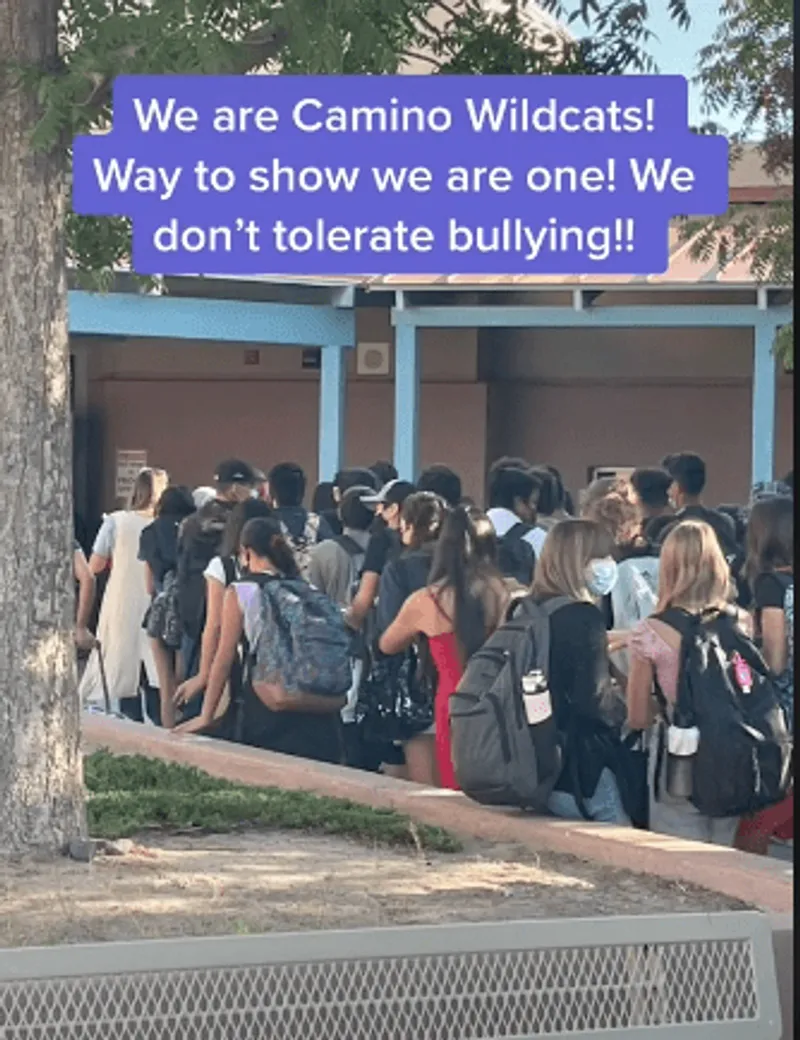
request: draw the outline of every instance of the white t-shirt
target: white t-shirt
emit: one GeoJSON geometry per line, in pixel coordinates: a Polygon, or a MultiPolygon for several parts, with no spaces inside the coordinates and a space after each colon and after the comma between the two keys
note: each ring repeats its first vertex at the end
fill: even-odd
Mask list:
{"type": "Polygon", "coordinates": [[[116,537],[116,518],[115,514],[109,514],[104,517],[101,527],[95,539],[92,552],[96,555],[109,560],[113,554],[116,537]]]}
{"type": "Polygon", "coordinates": [[[215,581],[224,587],[227,587],[224,565],[221,557],[215,556],[208,564],[204,572],[204,577],[215,581]]]}
{"type": "Polygon", "coordinates": [[[250,647],[255,648],[262,629],[262,614],[261,609],[262,599],[260,586],[253,582],[235,582],[232,586],[236,594],[243,617],[243,624],[244,634],[250,647]]]}
{"type": "Polygon", "coordinates": [[[530,542],[534,549],[537,559],[539,558],[548,533],[544,528],[539,527],[535,527],[526,537],[530,542]]]}
{"type": "MultiPolygon", "coordinates": [[[[487,516],[495,530],[497,537],[502,538],[515,526],[521,522],[520,518],[510,510],[503,507],[488,509],[487,516]]],[[[524,540],[531,545],[538,559],[547,534],[544,530],[534,527],[524,535],[524,540]]]]}

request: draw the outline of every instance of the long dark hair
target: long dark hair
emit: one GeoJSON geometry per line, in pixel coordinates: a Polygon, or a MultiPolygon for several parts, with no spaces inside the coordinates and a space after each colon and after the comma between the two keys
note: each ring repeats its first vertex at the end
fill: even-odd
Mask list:
{"type": "Polygon", "coordinates": [[[164,517],[181,520],[194,513],[195,509],[194,501],[191,492],[187,487],[179,485],[170,485],[163,492],[155,508],[155,516],[159,518],[164,517]]]}
{"type": "Polygon", "coordinates": [[[794,534],[793,529],[794,501],[787,496],[776,496],[757,501],[750,510],[747,534],[747,557],[744,571],[751,589],[761,574],[773,572],[780,568],[793,568],[794,534]]]}
{"type": "Polygon", "coordinates": [[[533,467],[533,473],[537,475],[541,483],[538,500],[538,512],[540,516],[549,517],[564,509],[565,501],[565,489],[559,473],[552,467],[545,465],[538,465],[533,467]]]}
{"type": "Polygon", "coordinates": [[[270,517],[273,513],[269,506],[263,500],[250,498],[233,507],[226,522],[221,541],[219,555],[223,558],[235,556],[239,552],[241,535],[246,524],[253,519],[270,517]]]}
{"type": "Polygon", "coordinates": [[[450,512],[445,519],[437,544],[429,577],[430,585],[437,585],[437,599],[445,590],[452,593],[451,618],[463,666],[485,641],[491,628],[500,620],[503,581],[497,569],[497,542],[492,525],[485,514],[475,508],[458,507],[450,512]]]}
{"type": "Polygon", "coordinates": [[[260,517],[247,521],[241,533],[240,548],[248,550],[258,557],[270,561],[283,578],[298,579],[300,575],[292,550],[285,538],[281,524],[273,517],[260,517]]]}
{"type": "Polygon", "coordinates": [[[329,481],[325,481],[319,483],[316,487],[312,496],[311,511],[317,514],[336,510],[336,502],[333,496],[333,482],[329,481]]]}

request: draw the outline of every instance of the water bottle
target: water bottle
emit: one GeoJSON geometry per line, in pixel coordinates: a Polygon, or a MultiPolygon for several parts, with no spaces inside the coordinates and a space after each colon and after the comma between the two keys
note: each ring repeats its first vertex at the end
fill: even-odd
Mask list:
{"type": "Polygon", "coordinates": [[[667,736],[666,791],[673,798],[687,799],[691,797],[693,786],[692,780],[694,760],[699,746],[699,730],[695,727],[680,727],[672,725],[668,727],[667,736]]]}
{"type": "Polygon", "coordinates": [[[543,672],[539,669],[534,669],[523,677],[522,682],[524,704],[527,722],[531,726],[538,725],[551,717],[553,712],[551,696],[547,679],[543,672]]]}

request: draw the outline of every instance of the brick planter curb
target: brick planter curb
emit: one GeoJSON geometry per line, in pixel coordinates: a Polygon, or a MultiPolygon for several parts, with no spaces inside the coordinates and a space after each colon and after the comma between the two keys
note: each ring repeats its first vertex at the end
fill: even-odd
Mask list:
{"type": "Polygon", "coordinates": [[[418,821],[444,827],[456,834],[493,841],[519,844],[536,851],[563,853],[605,865],[702,887],[747,903],[771,914],[791,914],[793,909],[793,866],[781,861],[651,833],[607,825],[542,818],[479,806],[456,792],[423,787],[400,780],[253,749],[201,737],[177,737],[154,727],[87,714],[81,723],[86,750],[105,748],[114,753],[143,755],[199,768],[214,776],[247,785],[302,790],[402,812],[418,821]]]}

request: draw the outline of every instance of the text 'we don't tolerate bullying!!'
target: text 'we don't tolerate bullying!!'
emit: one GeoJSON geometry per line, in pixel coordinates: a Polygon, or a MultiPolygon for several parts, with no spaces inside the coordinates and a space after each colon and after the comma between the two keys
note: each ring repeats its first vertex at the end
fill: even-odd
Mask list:
{"type": "Polygon", "coordinates": [[[133,267],[139,274],[261,274],[346,275],[369,274],[659,274],[667,270],[669,219],[682,215],[709,216],[724,213],[728,205],[728,145],[724,137],[693,134],[687,124],[687,83],[683,77],[252,76],[242,77],[123,76],[114,81],[113,130],[74,139],[72,204],[78,214],[128,216],[133,222],[133,267]]]}

